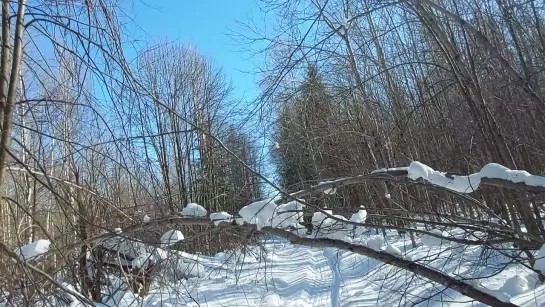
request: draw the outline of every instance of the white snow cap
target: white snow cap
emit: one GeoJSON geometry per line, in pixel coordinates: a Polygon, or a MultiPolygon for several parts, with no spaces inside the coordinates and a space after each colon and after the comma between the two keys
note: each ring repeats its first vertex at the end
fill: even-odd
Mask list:
{"type": "Polygon", "coordinates": [[[501,179],[517,183],[523,183],[529,186],[545,187],[545,177],[533,175],[523,170],[512,170],[499,164],[494,163],[490,163],[484,166],[480,172],[472,174],[468,176],[460,176],[454,175],[450,178],[446,177],[446,173],[437,171],[428,166],[417,161],[412,161],[409,167],[408,177],[414,180],[421,178],[435,185],[441,186],[454,191],[462,193],[470,193],[478,188],[482,178],[488,178],[501,179]]]}
{"type": "MultiPolygon", "coordinates": [[[[421,238],[422,243],[426,246],[431,247],[441,246],[442,242],[442,239],[437,237],[426,234],[423,234],[421,238]]],[[[440,236],[447,237],[450,235],[447,232],[441,231],[437,229],[433,229],[429,232],[440,236]]]]}
{"type": "Polygon", "coordinates": [[[170,246],[180,241],[184,240],[184,237],[182,233],[178,230],[168,230],[170,231],[165,232],[161,238],[161,245],[164,247],[170,246]]]}
{"type": "Polygon", "coordinates": [[[147,215],[146,214],[143,218],[143,222],[145,223],[149,223],[150,219],[151,218],[147,215]]]}
{"type": "Polygon", "coordinates": [[[350,219],[351,222],[362,223],[364,223],[366,219],[367,215],[367,211],[363,209],[362,209],[357,212],[358,213],[352,214],[352,215],[350,219]]]}
{"type": "Polygon", "coordinates": [[[528,282],[528,281],[525,277],[518,275],[516,275],[506,280],[504,284],[501,288],[500,290],[512,296],[515,296],[521,294],[525,292],[529,289],[528,282]]]}
{"type": "Polygon", "coordinates": [[[331,219],[330,228],[331,229],[326,229],[328,233],[326,234],[327,238],[339,240],[344,240],[345,237],[348,236],[353,227],[351,224],[346,223],[347,219],[343,216],[339,215],[332,215],[336,218],[340,220],[335,220],[331,219]]]}
{"type": "MultiPolygon", "coordinates": [[[[318,238],[327,237],[327,234],[330,233],[333,220],[329,218],[328,217],[325,213],[318,211],[313,214],[312,221],[313,228],[314,230],[312,236],[318,238]]],[[[332,215],[332,210],[322,210],[325,212],[331,215],[332,215]]]]}
{"type": "Polygon", "coordinates": [[[390,254],[400,257],[402,256],[402,253],[400,249],[391,244],[388,244],[385,251],[390,254]]]}
{"type": "Polygon", "coordinates": [[[207,215],[207,210],[203,207],[195,203],[188,203],[181,213],[182,216],[201,217],[203,217],[207,215]]]}
{"type": "Polygon", "coordinates": [[[277,207],[276,203],[271,199],[266,199],[260,201],[254,202],[240,209],[239,214],[243,219],[243,221],[257,226],[257,229],[260,229],[265,226],[269,225],[272,218],[277,207]]]}
{"type": "Polygon", "coordinates": [[[375,235],[377,236],[373,236],[367,240],[367,246],[372,249],[376,251],[380,251],[382,246],[384,245],[385,241],[383,237],[379,235],[375,235]]]}
{"type": "MultiPolygon", "coordinates": [[[[365,223],[367,215],[367,211],[363,209],[360,209],[358,212],[352,215],[349,221],[359,223],[365,223]]],[[[365,227],[361,226],[356,226],[354,229],[355,235],[358,236],[362,235],[365,230],[365,227]]]]}
{"type": "Polygon", "coordinates": [[[276,214],[272,221],[272,227],[286,228],[290,226],[297,228],[299,227],[299,223],[303,221],[303,214],[302,210],[304,209],[305,205],[298,201],[291,201],[287,203],[279,205],[276,209],[276,214]]]}
{"type": "Polygon", "coordinates": [[[211,213],[210,216],[211,221],[217,226],[218,225],[223,222],[230,223],[233,221],[233,216],[230,214],[226,212],[222,211],[222,212],[211,213]]]}
{"type": "Polygon", "coordinates": [[[28,260],[35,260],[39,258],[48,251],[51,243],[49,240],[41,239],[36,241],[18,248],[14,251],[20,259],[25,261],[28,260]]]}
{"type": "Polygon", "coordinates": [[[331,223],[331,219],[328,219],[328,217],[325,213],[329,214],[329,215],[333,215],[333,214],[332,210],[323,209],[325,210],[322,210],[326,213],[320,212],[322,211],[318,211],[314,213],[312,219],[312,223],[314,226],[318,226],[329,220],[329,223],[331,223]]]}

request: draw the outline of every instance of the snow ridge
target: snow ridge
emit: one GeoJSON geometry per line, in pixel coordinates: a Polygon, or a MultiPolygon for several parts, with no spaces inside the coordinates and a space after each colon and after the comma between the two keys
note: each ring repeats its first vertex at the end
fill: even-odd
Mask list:
{"type": "Polygon", "coordinates": [[[484,166],[480,172],[465,176],[454,175],[447,177],[445,172],[439,172],[424,164],[414,160],[410,165],[408,171],[408,177],[413,180],[422,179],[436,185],[461,193],[472,193],[479,187],[482,178],[499,179],[509,181],[515,183],[523,183],[526,185],[536,187],[545,187],[545,177],[533,175],[523,170],[512,170],[506,167],[496,163],[490,163],[484,166]]]}

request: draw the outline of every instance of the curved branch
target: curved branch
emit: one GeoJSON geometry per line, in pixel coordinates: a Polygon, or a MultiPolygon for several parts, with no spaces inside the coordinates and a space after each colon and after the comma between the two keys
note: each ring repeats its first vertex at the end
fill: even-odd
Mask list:
{"type": "Polygon", "coordinates": [[[415,262],[406,260],[388,253],[374,250],[364,246],[348,243],[340,240],[326,239],[313,239],[300,237],[288,231],[276,228],[268,227],[264,227],[261,231],[265,233],[272,234],[287,239],[294,244],[303,245],[313,247],[330,247],[345,250],[372,258],[382,262],[408,271],[459,292],[464,295],[483,303],[493,306],[503,307],[504,306],[513,307],[517,305],[508,302],[503,302],[491,295],[462,281],[448,275],[419,264],[415,262]]]}

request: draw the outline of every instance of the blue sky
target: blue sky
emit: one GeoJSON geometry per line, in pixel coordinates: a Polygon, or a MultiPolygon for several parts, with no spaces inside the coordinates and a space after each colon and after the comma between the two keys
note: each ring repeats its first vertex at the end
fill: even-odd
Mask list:
{"type": "MultiPolygon", "coordinates": [[[[174,41],[194,46],[200,54],[206,57],[223,70],[234,86],[232,98],[250,103],[259,95],[256,70],[263,60],[262,56],[256,56],[248,50],[248,45],[242,45],[233,38],[232,33],[245,34],[244,30],[237,22],[253,21],[254,25],[261,28],[266,21],[266,28],[271,29],[274,25],[274,19],[259,10],[258,0],[152,0],[136,0],[128,2],[123,15],[133,19],[126,24],[126,32],[130,40],[136,40],[136,48],[159,42],[174,41]]],[[[262,154],[266,158],[270,149],[270,141],[260,139],[262,154]]],[[[127,50],[129,59],[133,58],[136,54],[127,50]]],[[[270,164],[266,169],[265,173],[272,171],[270,164]]],[[[262,48],[263,44],[259,46],[254,45],[253,48],[262,48]]]]}
{"type": "Polygon", "coordinates": [[[232,1],[218,0],[160,0],[146,1],[136,0],[131,2],[126,8],[125,14],[133,18],[132,22],[128,25],[129,35],[132,39],[140,40],[139,45],[144,46],[148,43],[152,43],[160,41],[177,41],[195,46],[199,52],[224,70],[226,74],[231,80],[234,87],[233,98],[250,101],[257,96],[256,76],[253,72],[262,60],[258,57],[250,58],[253,54],[246,50],[227,33],[241,30],[236,21],[245,21],[251,18],[262,21],[264,15],[258,10],[258,0],[236,0],[232,1]]]}

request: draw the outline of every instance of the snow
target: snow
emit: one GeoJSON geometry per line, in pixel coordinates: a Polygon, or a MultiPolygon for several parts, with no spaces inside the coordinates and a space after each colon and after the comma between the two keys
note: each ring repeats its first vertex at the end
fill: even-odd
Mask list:
{"type": "Polygon", "coordinates": [[[385,244],[385,241],[383,237],[379,235],[375,235],[377,236],[373,236],[367,240],[367,246],[372,249],[376,251],[380,251],[382,246],[385,244]]]}
{"type": "Polygon", "coordinates": [[[388,244],[385,250],[387,253],[400,257],[402,257],[402,253],[401,250],[392,244],[388,244]]]}
{"type": "Polygon", "coordinates": [[[267,293],[263,298],[260,303],[260,306],[267,307],[279,307],[284,306],[284,302],[277,293],[267,293]]]}
{"type": "Polygon", "coordinates": [[[223,212],[212,213],[210,214],[210,218],[216,227],[217,226],[221,223],[223,222],[230,223],[233,221],[233,216],[230,214],[226,212],[222,211],[223,212]]]}
{"type": "MultiPolygon", "coordinates": [[[[363,209],[360,209],[357,213],[353,214],[349,220],[349,221],[357,223],[365,223],[365,222],[367,215],[367,211],[363,209]]],[[[360,236],[365,230],[365,227],[361,226],[356,226],[354,229],[354,231],[356,236],[360,236]]]]}
{"type": "Polygon", "coordinates": [[[146,245],[136,240],[119,236],[114,236],[116,237],[112,237],[96,240],[96,244],[101,246],[107,249],[112,250],[129,257],[135,258],[144,253],[152,253],[154,248],[146,245]]]}
{"type": "Polygon", "coordinates": [[[353,227],[352,225],[346,223],[347,219],[343,216],[339,215],[333,215],[334,217],[338,219],[339,220],[335,220],[331,219],[330,226],[330,227],[327,231],[326,237],[332,239],[342,240],[347,236],[348,236],[353,227]]]}
{"type": "Polygon", "coordinates": [[[391,199],[391,194],[387,193],[386,195],[385,193],[385,198],[390,199],[391,199]]]}
{"type": "Polygon", "coordinates": [[[171,277],[177,280],[190,278],[195,277],[203,277],[205,273],[205,269],[204,265],[198,262],[198,260],[189,259],[181,258],[175,258],[174,260],[166,262],[172,275],[171,277]]]}
{"type": "Polygon", "coordinates": [[[292,226],[297,228],[300,222],[303,222],[303,214],[302,210],[306,207],[301,202],[297,201],[291,201],[287,203],[279,205],[276,209],[276,216],[273,217],[272,224],[273,227],[286,228],[292,226]]]}
{"type": "Polygon", "coordinates": [[[230,254],[229,256],[228,254],[224,252],[220,252],[216,254],[215,257],[217,259],[220,261],[225,261],[230,258],[230,254]]]}
{"type": "Polygon", "coordinates": [[[396,168],[382,168],[372,171],[371,174],[381,173],[385,172],[402,171],[408,171],[409,169],[409,167],[400,167],[396,168]]]}
{"type": "Polygon", "coordinates": [[[184,237],[180,230],[169,230],[162,235],[161,240],[161,245],[164,247],[170,246],[180,241],[184,240],[184,237]]]}
{"type": "Polygon", "coordinates": [[[122,232],[122,229],[120,228],[115,228],[114,231],[114,233],[119,234],[123,233],[122,232]]]}
{"type": "Polygon", "coordinates": [[[147,215],[146,214],[143,218],[143,222],[145,223],[149,223],[150,219],[151,218],[147,215]]]}
{"type": "MultiPolygon", "coordinates": [[[[443,241],[442,240],[442,239],[437,237],[426,234],[425,234],[421,236],[421,241],[425,246],[430,247],[434,247],[441,246],[443,241]]],[[[429,232],[440,236],[447,237],[449,236],[449,234],[445,232],[441,231],[437,229],[433,229],[429,232]]]]}
{"type": "Polygon", "coordinates": [[[154,260],[154,259],[152,255],[148,253],[145,253],[138,256],[138,257],[132,260],[132,264],[131,262],[133,268],[141,268],[146,267],[151,264],[154,260]]]}
{"type": "Polygon", "coordinates": [[[465,176],[454,175],[450,178],[446,177],[446,173],[437,171],[426,165],[417,161],[412,161],[409,167],[408,176],[412,180],[422,179],[436,185],[461,193],[471,193],[478,188],[482,178],[500,179],[517,183],[523,183],[529,186],[540,187],[545,187],[545,177],[533,175],[526,171],[518,170],[512,170],[499,164],[494,163],[490,163],[484,166],[480,172],[465,176]]]}
{"type": "Polygon", "coordinates": [[[542,245],[542,246],[535,257],[535,262],[534,269],[535,269],[545,274],[545,244],[542,245]]]}
{"type": "MultiPolygon", "coordinates": [[[[328,217],[325,213],[318,211],[313,214],[312,219],[311,221],[314,229],[312,236],[318,238],[322,238],[326,237],[330,233],[333,220],[329,218],[328,217]]],[[[327,214],[332,215],[332,210],[324,210],[327,214]]]]}
{"type": "Polygon", "coordinates": [[[20,259],[25,261],[30,260],[35,260],[40,258],[44,254],[48,252],[51,244],[50,240],[40,239],[29,244],[22,246],[18,248],[14,251],[20,259]]]}
{"type": "Polygon", "coordinates": [[[272,262],[276,262],[280,261],[279,258],[276,253],[272,252],[268,252],[266,255],[266,260],[272,262]]]}
{"type": "MultiPolygon", "coordinates": [[[[332,195],[336,193],[336,187],[330,187],[332,188],[327,188],[322,191],[324,194],[328,195],[332,195]]],[[[329,184],[333,182],[331,181],[327,181],[323,182],[321,182],[315,187],[319,188],[322,185],[329,184]]]]}
{"type": "Polygon", "coordinates": [[[188,203],[181,213],[182,216],[197,217],[203,217],[207,215],[207,210],[203,207],[195,203],[188,203]]]}
{"type": "Polygon", "coordinates": [[[361,223],[365,223],[365,222],[367,215],[367,211],[362,209],[363,210],[360,210],[356,213],[351,216],[350,221],[352,222],[361,223]]]}
{"type": "Polygon", "coordinates": [[[154,248],[152,253],[154,257],[156,257],[158,259],[163,260],[167,259],[169,255],[168,251],[158,248],[154,248]]]}
{"type": "Polygon", "coordinates": [[[506,280],[504,284],[500,290],[510,295],[511,296],[515,296],[523,293],[527,291],[529,288],[528,280],[524,277],[519,275],[516,275],[506,280]]]}
{"type": "Polygon", "coordinates": [[[312,223],[314,226],[318,226],[324,222],[328,217],[328,215],[326,215],[326,213],[330,215],[334,214],[333,213],[332,210],[323,210],[325,213],[318,211],[314,213],[312,219],[312,223]]]}
{"type": "MultiPolygon", "coordinates": [[[[266,251],[265,261],[256,261],[254,256],[236,251],[224,251],[212,257],[169,251],[169,258],[163,262],[157,272],[159,279],[151,285],[149,294],[139,299],[127,289],[125,278],[111,276],[105,284],[112,285],[113,299],[103,303],[107,306],[245,306],[327,307],[334,306],[414,306],[424,307],[455,306],[459,307],[482,306],[466,296],[407,271],[352,252],[330,248],[299,246],[275,237],[271,239],[261,239],[258,247],[248,247],[254,252],[262,249],[266,251]],[[237,258],[233,264],[226,263],[227,259],[237,258]],[[430,296],[431,300],[421,300],[430,296]]],[[[501,299],[522,307],[539,306],[545,302],[545,285],[535,282],[535,273],[521,265],[514,265],[506,251],[486,250],[487,256],[483,258],[483,248],[478,246],[466,246],[459,256],[454,256],[450,245],[444,244],[431,251],[426,245],[413,248],[409,238],[400,237],[395,231],[387,231],[386,236],[371,236],[367,233],[355,238],[354,242],[370,242],[369,246],[393,254],[392,250],[403,250],[407,260],[415,260],[429,267],[461,279],[470,278],[467,283],[501,299]]],[[[449,229],[453,237],[464,231],[454,232],[449,229]]]]}
{"type": "Polygon", "coordinates": [[[243,218],[244,222],[251,224],[255,224],[258,230],[265,226],[269,226],[274,213],[277,207],[276,203],[271,199],[266,199],[260,201],[254,202],[246,206],[239,210],[239,215],[243,218]]]}
{"type": "MultiPolygon", "coordinates": [[[[78,293],[74,286],[66,282],[62,282],[61,285],[65,288],[73,292],[78,293]]],[[[76,297],[74,295],[65,292],[63,295],[66,296],[67,299],[72,302],[76,301],[76,297]]]]}

